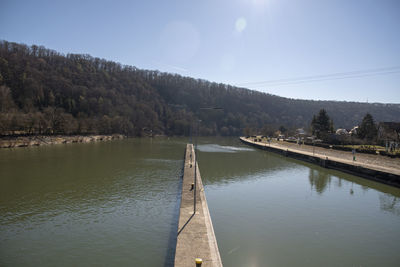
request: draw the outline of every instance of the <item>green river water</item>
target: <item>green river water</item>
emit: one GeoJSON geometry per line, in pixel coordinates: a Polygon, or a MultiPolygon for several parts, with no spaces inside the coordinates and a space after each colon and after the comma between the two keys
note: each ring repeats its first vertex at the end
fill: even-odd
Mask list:
{"type": "MultiPolygon", "coordinates": [[[[158,138],[154,139],[134,139],[86,144],[73,144],[0,150],[0,266],[173,266],[180,195],[180,179],[186,138],[158,138]]],[[[339,172],[323,168],[243,145],[235,138],[200,138],[198,149],[199,166],[218,244],[224,266],[400,266],[400,189],[391,187],[339,172]]]]}

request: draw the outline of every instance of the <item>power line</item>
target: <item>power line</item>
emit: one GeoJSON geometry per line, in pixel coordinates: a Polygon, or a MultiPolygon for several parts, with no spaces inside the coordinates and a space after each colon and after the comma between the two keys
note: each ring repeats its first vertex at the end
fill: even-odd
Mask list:
{"type": "Polygon", "coordinates": [[[391,74],[400,73],[400,69],[399,71],[384,72],[380,73],[370,74],[357,75],[338,77],[328,78],[312,79],[306,80],[302,80],[290,82],[286,82],[274,83],[259,85],[260,86],[271,86],[290,85],[306,83],[310,83],[314,82],[325,81],[337,80],[354,78],[365,77],[375,76],[382,75],[391,74]]]}
{"type": "Polygon", "coordinates": [[[284,82],[293,82],[297,81],[310,80],[326,78],[344,77],[351,76],[351,77],[356,76],[368,74],[369,75],[374,74],[372,75],[384,74],[389,71],[392,71],[390,72],[391,74],[393,70],[396,73],[400,71],[400,66],[393,66],[395,67],[390,67],[374,69],[355,71],[348,72],[344,72],[329,74],[319,75],[307,76],[292,78],[281,79],[264,81],[254,82],[241,83],[237,85],[241,85],[260,84],[272,84],[284,82]]]}
{"type": "Polygon", "coordinates": [[[308,76],[299,77],[282,79],[270,80],[265,81],[253,82],[241,83],[235,85],[237,86],[247,86],[252,87],[256,86],[279,85],[285,85],[306,83],[323,81],[345,79],[374,76],[391,74],[400,73],[400,66],[395,66],[391,67],[373,69],[346,72],[342,72],[329,74],[308,76]]]}

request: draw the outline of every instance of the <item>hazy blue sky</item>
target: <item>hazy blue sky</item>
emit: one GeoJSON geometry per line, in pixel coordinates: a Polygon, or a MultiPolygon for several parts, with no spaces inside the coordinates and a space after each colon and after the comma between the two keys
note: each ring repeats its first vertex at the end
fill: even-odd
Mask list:
{"type": "Polygon", "coordinates": [[[141,1],[40,1],[0,0],[0,39],[17,42],[41,45],[65,53],[85,53],[141,68],[172,72],[187,76],[232,84],[236,84],[367,70],[390,67],[397,67],[392,74],[289,84],[250,84],[246,87],[270,93],[293,98],[400,103],[400,0],[330,0],[249,0],[153,1],[149,0],[141,1]]]}

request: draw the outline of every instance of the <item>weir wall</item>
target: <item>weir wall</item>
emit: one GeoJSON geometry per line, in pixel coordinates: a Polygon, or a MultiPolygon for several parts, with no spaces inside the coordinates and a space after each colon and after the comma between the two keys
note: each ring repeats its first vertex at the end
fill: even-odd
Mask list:
{"type": "Polygon", "coordinates": [[[184,171],[182,185],[182,191],[178,227],[178,232],[175,256],[175,267],[181,267],[196,266],[195,258],[202,258],[202,267],[206,267],[210,266],[217,267],[222,267],[222,263],[209,211],[200,174],[198,164],[195,164],[196,160],[193,145],[189,143],[186,147],[184,166],[184,171]],[[196,186],[193,188],[195,173],[195,165],[196,167],[196,186]],[[196,194],[196,211],[194,214],[194,197],[196,194]]]}

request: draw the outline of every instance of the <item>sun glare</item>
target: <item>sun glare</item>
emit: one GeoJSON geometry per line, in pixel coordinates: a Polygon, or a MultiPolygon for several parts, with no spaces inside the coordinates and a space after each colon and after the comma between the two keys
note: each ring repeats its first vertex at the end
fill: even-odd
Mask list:
{"type": "Polygon", "coordinates": [[[241,17],[237,19],[235,25],[236,31],[240,33],[244,31],[247,25],[247,22],[245,18],[241,17]]]}
{"type": "Polygon", "coordinates": [[[267,0],[251,0],[251,3],[256,6],[265,6],[267,2],[267,0]]]}

